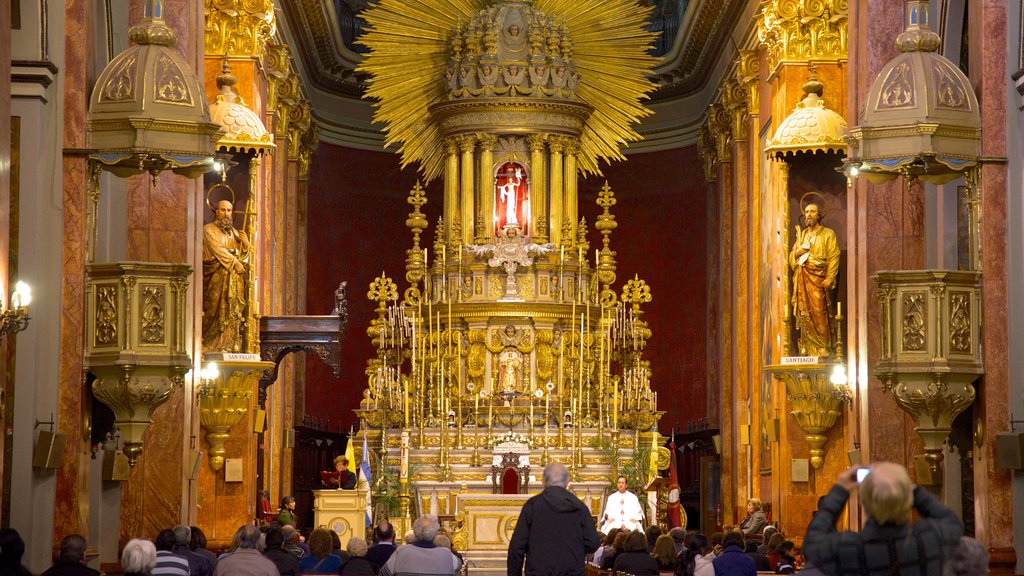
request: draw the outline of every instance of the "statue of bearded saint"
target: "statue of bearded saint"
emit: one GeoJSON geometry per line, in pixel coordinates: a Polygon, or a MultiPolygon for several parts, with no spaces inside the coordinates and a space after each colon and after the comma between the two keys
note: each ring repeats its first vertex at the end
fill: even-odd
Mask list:
{"type": "Polygon", "coordinates": [[[795,240],[789,256],[789,264],[793,271],[792,309],[799,335],[798,346],[801,355],[828,357],[832,355],[835,341],[832,306],[840,255],[836,234],[832,229],[821,225],[822,213],[818,204],[808,203],[804,209],[805,228],[797,227],[795,240]]]}
{"type": "Polygon", "coordinates": [[[233,207],[231,202],[223,200],[216,205],[214,221],[204,226],[203,261],[203,308],[202,347],[204,352],[239,352],[242,344],[241,330],[246,311],[247,298],[246,267],[250,250],[249,240],[244,233],[234,228],[232,221],[233,207]]]}

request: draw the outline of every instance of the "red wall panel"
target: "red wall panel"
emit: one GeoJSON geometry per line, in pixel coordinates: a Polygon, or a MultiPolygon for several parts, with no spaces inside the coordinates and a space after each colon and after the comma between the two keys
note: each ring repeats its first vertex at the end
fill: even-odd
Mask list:
{"type": "MultiPolygon", "coordinates": [[[[636,273],[651,286],[654,301],[644,308],[654,336],[648,347],[660,408],[667,411],[660,427],[663,433],[706,415],[706,222],[706,199],[700,164],[694,147],[669,151],[634,155],[603,170],[619,202],[612,210],[620,227],[612,234],[612,249],[618,251],[618,277],[616,291],[636,273]]],[[[403,223],[410,208],[405,199],[418,176],[411,168],[400,172],[397,154],[363,151],[322,144],[311,169],[308,218],[307,309],[312,315],[330,312],[333,290],[341,280],[348,281],[349,327],[342,345],[341,379],[335,379],[328,368],[312,358],[307,364],[307,388],[305,414],[336,430],[357,424],[354,413],[365,385],[364,364],[374,352],[365,333],[375,306],[365,298],[370,282],[383,270],[404,290],[404,251],[411,246],[411,234],[403,223]]],[[[580,182],[580,214],[587,218],[592,250],[602,245],[593,225],[600,210],[594,203],[605,178],[593,177],[580,182]]],[[[420,242],[429,247],[441,206],[440,181],[428,187],[429,202],[424,208],[431,226],[420,242]]]]}

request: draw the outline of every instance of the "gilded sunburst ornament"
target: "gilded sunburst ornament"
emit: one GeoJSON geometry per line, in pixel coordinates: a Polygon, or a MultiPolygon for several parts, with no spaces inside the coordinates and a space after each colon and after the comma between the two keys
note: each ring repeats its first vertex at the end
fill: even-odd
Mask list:
{"type": "Polygon", "coordinates": [[[648,74],[658,59],[647,52],[657,34],[643,29],[651,9],[638,6],[636,0],[528,0],[497,2],[490,0],[382,0],[363,14],[369,26],[361,41],[370,50],[360,70],[369,74],[367,96],[376,100],[375,121],[385,124],[386,146],[398,145],[403,167],[416,161],[427,180],[440,176],[444,162],[442,135],[428,108],[433,105],[463,98],[485,103],[488,98],[530,98],[579,102],[594,109],[582,127],[577,163],[583,173],[600,173],[599,162],[623,159],[621,146],[642,139],[634,127],[640,119],[652,113],[642,102],[655,87],[648,74]]]}

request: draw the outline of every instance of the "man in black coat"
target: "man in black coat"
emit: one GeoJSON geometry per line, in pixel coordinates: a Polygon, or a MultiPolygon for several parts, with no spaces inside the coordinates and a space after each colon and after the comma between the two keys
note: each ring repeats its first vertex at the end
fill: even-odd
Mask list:
{"type": "Polygon", "coordinates": [[[62,538],[58,560],[54,565],[43,573],[47,576],[99,576],[99,572],[87,566],[86,561],[87,542],[84,537],[77,534],[72,534],[62,538]]]}
{"type": "Polygon", "coordinates": [[[376,543],[368,549],[365,558],[373,567],[375,572],[378,572],[394,552],[396,548],[394,541],[395,537],[394,527],[390,522],[382,521],[375,527],[374,532],[376,543]]]}
{"type": "Polygon", "coordinates": [[[265,541],[265,550],[263,555],[273,562],[281,576],[300,576],[301,573],[299,569],[298,560],[294,555],[283,549],[285,539],[282,530],[276,526],[272,526],[267,529],[265,541]]]}
{"type": "Polygon", "coordinates": [[[584,572],[585,555],[597,550],[600,540],[590,511],[585,504],[567,490],[568,469],[560,463],[550,463],[544,470],[542,479],[544,488],[541,493],[531,498],[524,504],[509,544],[507,570],[508,576],[521,576],[525,560],[525,576],[581,576],[584,572]]]}

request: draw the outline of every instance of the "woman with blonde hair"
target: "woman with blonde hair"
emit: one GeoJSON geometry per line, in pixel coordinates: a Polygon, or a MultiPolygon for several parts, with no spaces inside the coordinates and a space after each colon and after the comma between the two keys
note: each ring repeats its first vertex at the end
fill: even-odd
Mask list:
{"type": "Polygon", "coordinates": [[[762,502],[756,498],[750,498],[747,503],[747,517],[740,523],[739,528],[744,535],[761,534],[768,522],[765,514],[762,510],[763,506],[762,502]]]}

